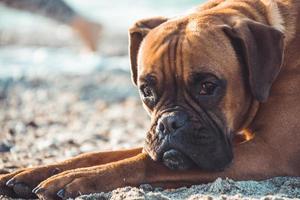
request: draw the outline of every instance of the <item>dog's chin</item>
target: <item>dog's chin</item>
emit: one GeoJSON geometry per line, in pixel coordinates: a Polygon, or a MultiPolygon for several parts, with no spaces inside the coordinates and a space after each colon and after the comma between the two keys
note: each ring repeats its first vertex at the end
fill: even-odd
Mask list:
{"type": "Polygon", "coordinates": [[[174,149],[170,149],[163,154],[162,161],[164,165],[173,170],[186,170],[196,166],[194,162],[188,157],[179,151],[174,149]]]}
{"type": "Polygon", "coordinates": [[[227,161],[223,160],[225,161],[219,163],[209,164],[206,162],[202,162],[198,160],[194,160],[180,151],[175,149],[170,149],[164,153],[161,160],[165,166],[172,170],[187,170],[193,168],[197,168],[210,171],[223,171],[228,165],[231,161],[233,159],[228,159],[227,161]]]}

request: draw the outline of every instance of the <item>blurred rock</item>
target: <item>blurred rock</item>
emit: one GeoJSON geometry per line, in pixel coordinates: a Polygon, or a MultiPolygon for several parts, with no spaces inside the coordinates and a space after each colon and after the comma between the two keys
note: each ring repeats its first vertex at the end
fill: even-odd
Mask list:
{"type": "Polygon", "coordinates": [[[153,191],[153,187],[149,184],[142,184],[142,186],[141,184],[139,188],[143,190],[144,191],[153,191]]]}
{"type": "Polygon", "coordinates": [[[9,152],[10,150],[13,146],[12,144],[7,141],[2,141],[0,144],[0,151],[1,153],[5,152],[9,152]]]}
{"type": "Polygon", "coordinates": [[[0,169],[0,174],[5,174],[9,173],[9,171],[2,169],[0,169]]]}
{"type": "Polygon", "coordinates": [[[38,128],[38,126],[35,121],[31,121],[25,124],[27,125],[25,126],[29,127],[38,128]]]}

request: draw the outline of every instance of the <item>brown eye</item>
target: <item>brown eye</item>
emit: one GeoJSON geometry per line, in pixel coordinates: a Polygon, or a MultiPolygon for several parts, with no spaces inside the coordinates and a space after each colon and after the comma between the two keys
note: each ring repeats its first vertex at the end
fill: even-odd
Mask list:
{"type": "Polygon", "coordinates": [[[148,98],[153,96],[153,93],[151,88],[146,86],[144,87],[143,87],[141,91],[144,98],[148,98]]]}
{"type": "Polygon", "coordinates": [[[142,99],[147,106],[151,108],[154,107],[157,101],[157,96],[153,88],[149,86],[142,86],[140,89],[140,91],[142,99]]]}
{"type": "Polygon", "coordinates": [[[202,95],[212,95],[214,92],[217,86],[217,85],[211,82],[203,82],[205,83],[201,83],[199,94],[202,95]]]}

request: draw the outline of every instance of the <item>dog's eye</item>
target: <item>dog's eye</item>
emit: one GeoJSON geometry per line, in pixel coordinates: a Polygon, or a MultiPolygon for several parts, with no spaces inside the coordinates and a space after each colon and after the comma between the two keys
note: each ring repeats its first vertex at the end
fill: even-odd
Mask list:
{"type": "Polygon", "coordinates": [[[141,85],[140,91],[142,99],[146,105],[150,107],[150,108],[155,106],[153,105],[155,105],[157,100],[157,96],[153,88],[146,85],[142,86],[141,85]]]}
{"type": "Polygon", "coordinates": [[[153,96],[153,92],[151,88],[146,86],[144,87],[142,87],[141,91],[144,98],[145,96],[145,98],[153,96]]]}
{"type": "Polygon", "coordinates": [[[199,94],[202,95],[212,95],[214,92],[217,86],[217,85],[211,82],[204,82],[202,83],[201,84],[199,94]]]}

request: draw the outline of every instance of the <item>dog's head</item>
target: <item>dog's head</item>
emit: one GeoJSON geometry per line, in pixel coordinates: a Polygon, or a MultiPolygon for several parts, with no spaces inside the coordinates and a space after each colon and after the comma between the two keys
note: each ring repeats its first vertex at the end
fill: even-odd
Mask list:
{"type": "Polygon", "coordinates": [[[176,169],[185,169],[194,164],[203,169],[210,170],[222,170],[233,160],[232,141],[233,134],[245,127],[245,122],[252,118],[258,102],[263,102],[267,100],[271,86],[280,71],[283,58],[283,34],[274,28],[246,19],[233,20],[229,23],[212,17],[183,17],[169,20],[161,17],[146,19],[139,21],[129,30],[130,42],[130,56],[133,82],[138,86],[143,104],[150,115],[152,122],[151,127],[147,134],[145,149],[154,160],[163,160],[168,167],[176,169]]]}

